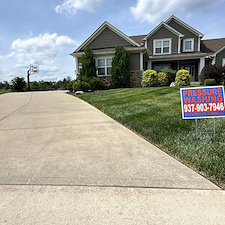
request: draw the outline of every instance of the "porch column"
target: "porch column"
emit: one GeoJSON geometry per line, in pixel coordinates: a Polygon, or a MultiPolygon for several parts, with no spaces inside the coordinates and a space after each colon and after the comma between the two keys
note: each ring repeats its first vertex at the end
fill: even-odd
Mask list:
{"type": "Polygon", "coordinates": [[[76,77],[79,73],[79,68],[78,57],[74,57],[75,59],[75,71],[76,77]]]}
{"type": "Polygon", "coordinates": [[[150,70],[152,69],[152,61],[148,61],[148,65],[147,69],[150,70]]]}
{"type": "Polygon", "coordinates": [[[143,73],[143,52],[141,52],[140,55],[140,69],[143,73]]]}
{"type": "Polygon", "coordinates": [[[205,57],[201,57],[200,59],[199,66],[199,76],[202,70],[205,65],[205,57]]]}

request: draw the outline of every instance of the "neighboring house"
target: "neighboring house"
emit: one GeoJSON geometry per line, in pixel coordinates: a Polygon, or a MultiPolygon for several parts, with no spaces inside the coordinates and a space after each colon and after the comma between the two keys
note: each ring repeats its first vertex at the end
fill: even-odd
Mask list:
{"type": "Polygon", "coordinates": [[[112,58],[114,57],[115,47],[119,45],[124,46],[130,57],[130,62],[131,86],[136,87],[140,86],[141,82],[141,77],[144,70],[151,69],[158,71],[164,68],[167,68],[175,70],[184,69],[188,70],[191,76],[191,81],[198,81],[198,77],[203,67],[208,64],[216,64],[221,66],[225,65],[225,38],[220,39],[202,40],[204,35],[174,16],[171,16],[168,20],[162,22],[150,32],[146,35],[132,36],[128,36],[107,22],[105,22],[85,41],[71,54],[76,59],[76,68],[75,72],[78,76],[82,67],[81,60],[84,50],[87,45],[92,49],[96,60],[97,76],[110,80],[112,58]]]}

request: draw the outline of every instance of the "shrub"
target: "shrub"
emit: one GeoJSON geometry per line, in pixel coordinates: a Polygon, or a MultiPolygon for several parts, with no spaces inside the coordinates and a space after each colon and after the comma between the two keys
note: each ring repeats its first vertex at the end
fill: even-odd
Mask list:
{"type": "Polygon", "coordinates": [[[177,71],[176,70],[168,69],[164,68],[166,69],[162,69],[161,72],[163,72],[167,74],[169,82],[169,84],[175,81],[175,79],[177,71]]]}
{"type": "Polygon", "coordinates": [[[126,52],[124,47],[122,46],[117,46],[115,50],[115,55],[112,60],[111,77],[111,86],[115,88],[122,87],[130,87],[130,80],[129,61],[129,54],[126,52]]]}
{"type": "Polygon", "coordinates": [[[167,86],[169,83],[168,77],[166,73],[162,72],[159,72],[158,75],[158,85],[161,86],[167,86]]]}
{"type": "Polygon", "coordinates": [[[82,81],[82,90],[85,92],[91,90],[91,85],[88,83],[84,81],[82,81]]]}
{"type": "Polygon", "coordinates": [[[75,81],[71,81],[67,84],[67,88],[71,93],[73,90],[73,85],[75,81]]]}
{"type": "Polygon", "coordinates": [[[93,77],[89,82],[89,83],[91,86],[92,90],[102,90],[106,89],[105,83],[99,78],[95,77],[93,77]]]}
{"type": "Polygon", "coordinates": [[[211,86],[216,85],[216,83],[215,79],[205,79],[204,81],[204,85],[207,86],[211,86]]]}
{"type": "MultiPolygon", "coordinates": [[[[82,91],[86,92],[90,90],[91,90],[91,85],[88,83],[84,81],[82,81],[82,91]]],[[[73,86],[73,90],[76,91],[80,90],[80,82],[74,82],[73,86]]]]}
{"type": "Polygon", "coordinates": [[[181,70],[180,70],[176,73],[175,84],[177,86],[186,86],[190,85],[191,76],[190,75],[188,71],[183,69],[181,70]]]}
{"type": "Polygon", "coordinates": [[[148,70],[144,71],[144,72],[142,76],[142,80],[141,83],[142,87],[144,87],[157,86],[158,84],[158,79],[157,72],[154,70],[148,70]]]}
{"type": "MultiPolygon", "coordinates": [[[[88,83],[90,82],[91,78],[88,77],[83,75],[82,73],[81,76],[82,81],[84,81],[88,83]]],[[[76,79],[75,81],[78,82],[80,82],[80,74],[79,74],[76,79]]]]}
{"type": "Polygon", "coordinates": [[[222,83],[223,75],[221,74],[225,73],[225,66],[222,67],[217,65],[206,65],[202,70],[199,78],[200,78],[201,85],[202,84],[204,84],[204,80],[207,79],[215,79],[216,84],[220,84],[222,83]]]}
{"type": "Polygon", "coordinates": [[[103,79],[103,81],[105,85],[107,88],[111,86],[109,85],[111,85],[109,80],[105,79],[103,79]]]}
{"type": "Polygon", "coordinates": [[[73,91],[75,92],[79,90],[80,88],[80,82],[74,82],[73,85],[73,91]]]}

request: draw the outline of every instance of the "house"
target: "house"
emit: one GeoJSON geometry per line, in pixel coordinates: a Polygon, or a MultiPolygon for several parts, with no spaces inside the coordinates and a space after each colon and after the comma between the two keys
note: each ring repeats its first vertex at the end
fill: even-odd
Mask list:
{"type": "Polygon", "coordinates": [[[202,40],[204,35],[179,19],[174,16],[172,16],[164,22],[162,22],[146,35],[132,36],[128,36],[107,22],[105,22],[86,40],[71,54],[75,58],[76,64],[76,68],[75,72],[78,76],[82,67],[81,60],[84,50],[87,45],[92,49],[95,57],[97,70],[96,71],[98,77],[110,80],[111,64],[115,51],[115,46],[122,45],[129,54],[130,62],[131,86],[136,87],[140,86],[142,73],[148,69],[152,69],[159,71],[164,68],[167,68],[175,70],[184,69],[188,70],[191,76],[191,82],[198,81],[198,77],[203,67],[208,64],[225,65],[225,38],[218,39],[202,40]]]}

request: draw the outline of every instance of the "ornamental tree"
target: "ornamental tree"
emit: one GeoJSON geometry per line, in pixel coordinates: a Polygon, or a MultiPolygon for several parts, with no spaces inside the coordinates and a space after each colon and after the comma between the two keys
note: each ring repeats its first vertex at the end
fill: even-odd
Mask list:
{"type": "Polygon", "coordinates": [[[207,79],[215,79],[216,84],[221,84],[223,80],[223,76],[225,73],[225,66],[219,66],[215,64],[216,65],[206,65],[202,70],[199,78],[200,78],[201,83],[204,84],[204,80],[207,79]]]}
{"type": "Polygon", "coordinates": [[[93,52],[89,47],[88,45],[86,48],[85,46],[84,53],[85,53],[82,57],[82,76],[85,76],[91,78],[91,77],[95,77],[97,76],[96,73],[95,61],[93,52]]]}
{"type": "Polygon", "coordinates": [[[122,46],[117,46],[115,50],[115,55],[112,60],[111,77],[111,81],[110,79],[111,86],[115,88],[124,87],[130,87],[130,80],[129,61],[129,54],[126,52],[124,47],[122,46]]]}

